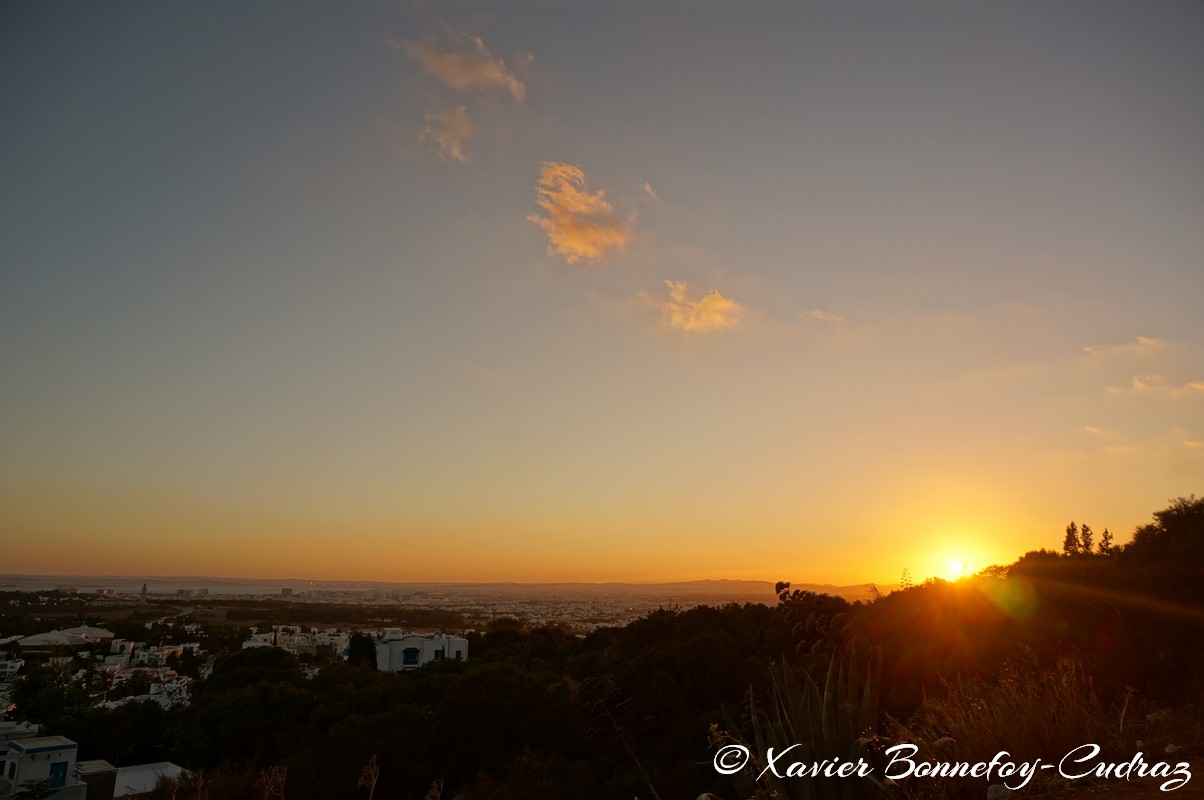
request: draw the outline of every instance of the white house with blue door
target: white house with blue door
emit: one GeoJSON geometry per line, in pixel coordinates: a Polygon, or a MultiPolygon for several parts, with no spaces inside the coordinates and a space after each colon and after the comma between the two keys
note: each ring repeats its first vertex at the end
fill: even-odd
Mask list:
{"type": "Polygon", "coordinates": [[[51,788],[59,790],[54,794],[55,800],[85,800],[87,787],[76,775],[75,766],[78,748],[76,742],[61,736],[42,736],[11,740],[4,743],[4,750],[0,755],[0,768],[4,772],[0,782],[0,798],[9,797],[20,791],[28,783],[49,780],[51,788]]]}
{"type": "Polygon", "coordinates": [[[406,633],[396,628],[385,628],[375,641],[378,670],[393,673],[415,669],[427,663],[443,660],[467,660],[468,642],[464,637],[444,634],[424,634],[406,633]]]}

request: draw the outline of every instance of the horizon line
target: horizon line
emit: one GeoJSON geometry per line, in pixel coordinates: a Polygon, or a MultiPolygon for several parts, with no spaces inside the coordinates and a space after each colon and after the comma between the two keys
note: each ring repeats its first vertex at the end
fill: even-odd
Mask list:
{"type": "MultiPolygon", "coordinates": [[[[311,583],[392,584],[418,584],[438,586],[474,586],[487,585],[542,586],[582,585],[599,586],[648,586],[695,583],[764,583],[773,586],[778,581],[756,578],[698,578],[652,581],[625,581],[619,580],[601,581],[573,580],[551,581],[523,581],[505,580],[483,581],[395,580],[290,577],[284,578],[268,578],[244,576],[122,574],[88,573],[0,573],[0,580],[7,578],[44,579],[48,578],[147,580],[170,581],[212,581],[270,583],[274,582],[311,583]]],[[[810,581],[790,581],[792,586],[806,585],[839,588],[878,586],[888,586],[892,584],[874,581],[861,581],[845,584],[810,581]]]]}

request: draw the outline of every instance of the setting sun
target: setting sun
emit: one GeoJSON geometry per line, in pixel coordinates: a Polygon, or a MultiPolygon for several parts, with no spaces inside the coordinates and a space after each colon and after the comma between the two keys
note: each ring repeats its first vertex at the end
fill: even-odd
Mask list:
{"type": "Polygon", "coordinates": [[[1203,239],[1183,214],[1198,203],[1200,100],[1199,4],[1133,4],[1097,19],[1071,4],[978,3],[956,15],[919,3],[870,14],[859,3],[709,4],[707,14],[676,13],[677,4],[639,3],[595,21],[604,0],[557,4],[538,15],[489,4],[314,3],[288,15],[289,36],[275,37],[283,3],[232,2],[226,24],[190,3],[144,20],[135,1],[23,5],[3,18],[5,126],[0,215],[4,292],[0,294],[0,522],[3,574],[223,575],[324,580],[535,582],[789,579],[835,586],[954,580],[1060,542],[1072,517],[1125,540],[1166,497],[1198,492],[1204,475],[1203,239]]]}

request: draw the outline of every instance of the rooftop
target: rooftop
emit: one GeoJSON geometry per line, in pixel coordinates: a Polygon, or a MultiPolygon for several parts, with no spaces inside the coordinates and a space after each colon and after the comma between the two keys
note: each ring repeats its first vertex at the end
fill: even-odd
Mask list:
{"type": "Polygon", "coordinates": [[[153,791],[161,777],[176,778],[186,773],[184,768],[169,762],[156,762],[154,763],[118,768],[114,795],[114,799],[134,795],[139,795],[153,791]]]}
{"type": "Polygon", "coordinates": [[[7,746],[13,751],[23,753],[30,753],[66,749],[77,749],[77,743],[63,736],[44,736],[10,741],[7,746]]]}

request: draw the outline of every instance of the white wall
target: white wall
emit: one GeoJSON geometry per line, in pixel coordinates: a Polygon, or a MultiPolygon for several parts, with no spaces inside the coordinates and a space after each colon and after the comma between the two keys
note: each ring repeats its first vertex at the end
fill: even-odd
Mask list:
{"type": "Polygon", "coordinates": [[[387,629],[376,642],[377,664],[378,670],[394,673],[405,670],[414,669],[432,661],[443,659],[451,660],[455,659],[466,660],[468,653],[468,642],[464,637],[440,634],[433,635],[405,634],[395,629],[387,629]],[[407,663],[406,650],[417,651],[407,663]]]}

